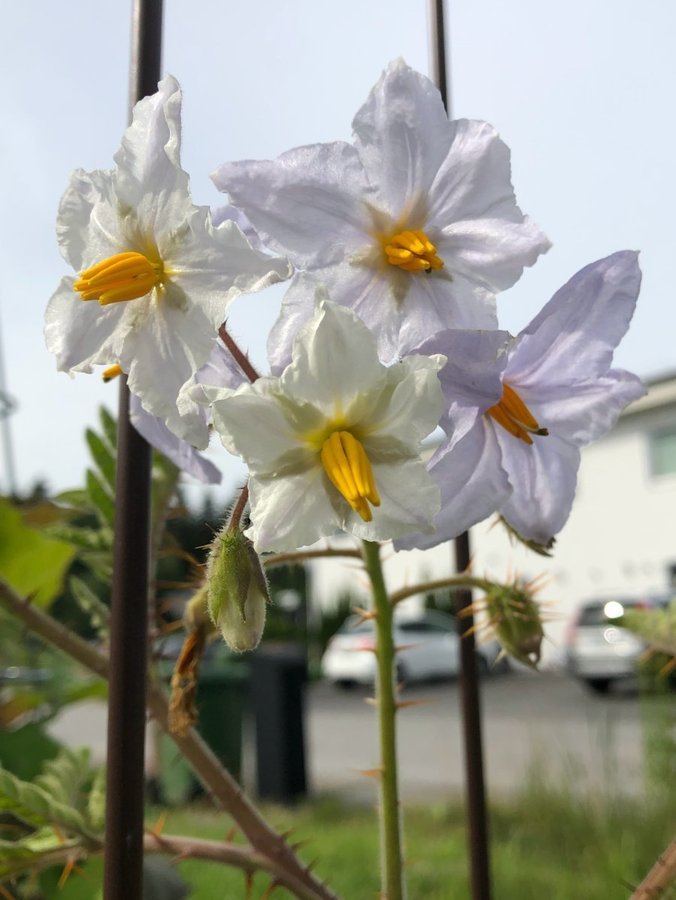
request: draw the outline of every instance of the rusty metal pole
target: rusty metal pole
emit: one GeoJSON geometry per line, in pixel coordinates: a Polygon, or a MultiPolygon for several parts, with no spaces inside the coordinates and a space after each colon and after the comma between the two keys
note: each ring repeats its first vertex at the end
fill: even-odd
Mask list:
{"type": "MultiPolygon", "coordinates": [[[[468,831],[472,900],[490,900],[491,895],[488,829],[483,760],[479,680],[472,614],[468,609],[473,601],[471,591],[464,589],[455,592],[455,609],[460,637],[461,676],[460,680],[465,760],[468,831]]],[[[449,118],[451,114],[444,20],[444,0],[429,0],[429,11],[428,15],[432,76],[441,93],[449,118]]],[[[469,533],[465,532],[455,539],[455,564],[458,573],[468,568],[471,559],[469,533]]]]}
{"type": "MultiPolygon", "coordinates": [[[[147,597],[149,576],[150,524],[150,480],[151,448],[131,425],[129,414],[129,392],[124,377],[120,387],[119,406],[115,530],[111,603],[110,669],[107,758],[106,838],[104,861],[104,900],[143,900],[144,777],[144,752],[146,717],[147,620],[147,597]]],[[[130,76],[130,108],[141,98],[156,91],[160,73],[162,18],[162,0],[134,0],[130,76]]]]}

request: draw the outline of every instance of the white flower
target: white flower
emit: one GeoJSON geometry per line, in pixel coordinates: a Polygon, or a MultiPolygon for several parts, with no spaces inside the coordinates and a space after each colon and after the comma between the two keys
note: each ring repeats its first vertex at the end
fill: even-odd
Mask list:
{"type": "Polygon", "coordinates": [[[439,506],[439,493],[420,458],[420,441],[437,426],[443,404],[437,373],[445,357],[412,356],[386,369],[379,361],[373,336],[354,313],[324,300],[318,304],[314,317],[301,331],[294,342],[293,360],[280,377],[264,377],[237,390],[201,387],[213,402],[213,422],[226,448],[242,456],[250,470],[251,536],[258,551],[295,549],[341,529],[367,540],[385,540],[414,531],[426,531],[439,506]]]}
{"type": "Polygon", "coordinates": [[[288,263],[253,250],[236,225],[229,220],[214,228],[207,208],[192,205],[187,174],[179,167],[181,89],[170,75],[160,83],[158,92],[135,106],[132,124],[125,132],[113,171],[75,172],[60,204],[57,232],[63,256],[79,274],[78,279],[65,278],[51,299],[46,312],[45,333],[48,348],[55,353],[59,370],[91,372],[94,365],[118,364],[128,376],[129,387],[151,415],[161,417],[180,438],[193,440],[191,422],[182,418],[175,405],[180,389],[208,359],[229,302],[241,292],[257,290],[290,275],[288,263]]]}
{"type": "Polygon", "coordinates": [[[288,256],[301,272],[291,285],[269,345],[270,359],[275,370],[288,363],[293,335],[313,313],[315,287],[325,283],[334,302],[351,307],[375,333],[384,360],[404,354],[432,334],[448,329],[497,328],[494,294],[513,285],[526,267],[550,246],[544,234],[518,209],[510,180],[509,150],[491,125],[477,121],[449,121],[435,85],[400,60],[390,65],[353,120],[354,144],[339,142],[294,148],[273,161],[243,161],[222,165],[213,180],[246,214],[267,246],[288,256]]]}

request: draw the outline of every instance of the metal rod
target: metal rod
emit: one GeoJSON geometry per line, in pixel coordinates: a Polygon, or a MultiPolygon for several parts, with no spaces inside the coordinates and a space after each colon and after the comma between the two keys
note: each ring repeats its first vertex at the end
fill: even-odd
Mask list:
{"type": "MultiPolygon", "coordinates": [[[[472,603],[471,591],[463,589],[455,591],[455,607],[460,637],[461,676],[460,680],[465,760],[469,851],[472,900],[490,900],[491,894],[488,828],[483,760],[479,679],[472,615],[468,610],[472,603]]],[[[429,0],[429,36],[432,76],[440,91],[447,113],[451,119],[450,87],[447,64],[444,16],[444,0],[429,0]]],[[[469,532],[465,532],[455,539],[455,564],[458,573],[468,568],[471,556],[469,532]]]]}
{"type": "MultiPolygon", "coordinates": [[[[150,447],[131,425],[129,414],[129,391],[124,377],[120,387],[119,403],[115,531],[111,604],[110,665],[107,759],[106,839],[104,858],[104,900],[141,900],[143,893],[144,783],[144,753],[146,718],[146,689],[149,562],[150,538],[150,447]]],[[[130,76],[131,106],[145,95],[155,92],[160,75],[162,20],[162,0],[134,0],[130,76]]]]}

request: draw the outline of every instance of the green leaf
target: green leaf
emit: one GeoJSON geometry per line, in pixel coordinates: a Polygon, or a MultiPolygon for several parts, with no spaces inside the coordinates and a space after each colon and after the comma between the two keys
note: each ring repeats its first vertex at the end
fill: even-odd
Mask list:
{"type": "Polygon", "coordinates": [[[48,761],[44,764],[42,773],[34,780],[34,785],[49,794],[55,801],[71,807],[79,812],[86,794],[85,789],[87,783],[90,779],[89,758],[90,754],[88,748],[81,748],[76,750],[63,749],[57,757],[48,761]]]}
{"type": "Polygon", "coordinates": [[[86,473],[86,483],[87,493],[91,504],[99,516],[103,524],[108,525],[112,527],[114,522],[114,502],[111,494],[104,485],[101,480],[92,470],[88,469],[86,473]]]}
{"type": "Polygon", "coordinates": [[[85,438],[91,455],[100,473],[112,492],[115,489],[116,469],[116,457],[101,437],[91,429],[87,428],[85,432],[85,438]]]}
{"type": "Polygon", "coordinates": [[[109,550],[112,545],[112,530],[102,529],[97,530],[90,528],[64,524],[50,525],[46,532],[50,536],[74,545],[83,550],[90,550],[94,551],[109,550]]]}
{"type": "Polygon", "coordinates": [[[47,827],[30,833],[28,836],[15,841],[0,841],[0,877],[4,878],[41,868],[41,858],[50,854],[54,851],[77,847],[81,843],[77,839],[64,841],[63,836],[57,833],[55,829],[47,827]]]}
{"type": "Polygon", "coordinates": [[[69,580],[69,587],[78,604],[83,611],[88,614],[91,624],[99,631],[107,626],[110,616],[108,607],[102,602],[98,596],[89,586],[85,581],[73,575],[69,580]]]}
{"type": "Polygon", "coordinates": [[[95,832],[99,832],[103,829],[105,820],[106,775],[104,768],[97,770],[88,798],[87,816],[91,829],[95,832]]]}
{"type": "Polygon", "coordinates": [[[78,489],[74,489],[61,492],[54,497],[54,502],[72,507],[78,510],[84,511],[88,509],[88,496],[85,490],[78,489]]]}
{"type": "Polygon", "coordinates": [[[0,499],[0,576],[21,596],[29,596],[36,605],[46,608],[62,591],[65,574],[74,556],[74,548],[62,541],[47,537],[40,532],[25,526],[20,513],[8,501],[0,499]]]}
{"type": "Polygon", "coordinates": [[[38,786],[19,779],[6,770],[0,768],[0,808],[8,811],[29,825],[38,828],[52,824],[70,832],[90,837],[89,833],[82,815],[75,809],[63,803],[38,786]]]}
{"type": "Polygon", "coordinates": [[[112,450],[116,450],[117,444],[117,423],[115,419],[105,407],[99,407],[99,414],[104,436],[112,450]]]}

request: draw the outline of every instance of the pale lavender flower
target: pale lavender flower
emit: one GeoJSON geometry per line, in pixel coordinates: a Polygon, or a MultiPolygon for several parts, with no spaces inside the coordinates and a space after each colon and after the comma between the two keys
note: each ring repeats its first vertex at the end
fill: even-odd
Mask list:
{"type": "Polygon", "coordinates": [[[634,311],[641,279],[636,253],[623,250],[584,268],[562,287],[502,355],[496,335],[441,335],[420,347],[417,352],[444,352],[451,360],[439,375],[448,407],[441,424],[450,435],[431,459],[430,472],[441,489],[442,508],[435,522],[436,534],[399,540],[398,549],[425,548],[450,539],[497,510],[522,538],[545,546],[564,525],[573,505],[581,448],[612,428],[623,408],[646,392],[639,378],[624,371],[611,368],[614,349],[625,334],[634,311]],[[480,373],[475,377],[470,365],[473,354],[480,373]],[[487,370],[482,366],[492,358],[494,363],[487,370]]]}
{"type": "Polygon", "coordinates": [[[405,353],[430,335],[449,328],[496,328],[494,294],[513,285],[526,267],[550,246],[544,234],[518,209],[511,184],[509,151],[492,126],[479,121],[449,121],[435,85],[400,60],[390,65],[353,120],[354,144],[342,142],[305,146],[288,151],[276,160],[225,163],[212,178],[246,214],[268,247],[287,256],[302,273],[292,283],[268,346],[273,371],[280,371],[290,359],[292,341],[300,326],[313,315],[315,288],[324,283],[335,302],[352,308],[375,333],[382,359],[388,361],[405,353]]]}

